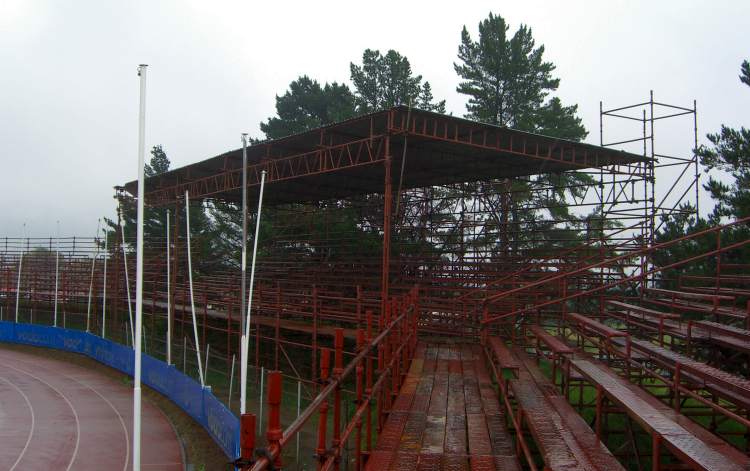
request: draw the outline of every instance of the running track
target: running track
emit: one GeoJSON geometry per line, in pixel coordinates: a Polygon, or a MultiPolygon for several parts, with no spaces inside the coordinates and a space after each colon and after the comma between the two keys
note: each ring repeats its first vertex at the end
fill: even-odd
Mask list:
{"type": "MultiPolygon", "coordinates": [[[[132,470],[131,452],[132,424],[132,388],[113,378],[81,366],[27,352],[3,349],[0,345],[0,471],[40,470],[45,469],[72,471],[107,470],[132,470]]],[[[162,411],[144,399],[142,406],[142,440],[141,463],[144,470],[182,471],[184,467],[182,452],[175,432],[162,411]]]]}

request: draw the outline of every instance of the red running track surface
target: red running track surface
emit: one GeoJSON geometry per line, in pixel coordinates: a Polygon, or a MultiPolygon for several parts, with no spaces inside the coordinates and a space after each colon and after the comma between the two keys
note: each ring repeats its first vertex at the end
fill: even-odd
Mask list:
{"type": "MultiPolygon", "coordinates": [[[[64,471],[113,470],[132,470],[132,388],[114,378],[84,367],[57,359],[16,350],[8,350],[0,348],[0,470],[14,471],[51,469],[64,471]]],[[[142,470],[176,471],[185,469],[181,447],[175,432],[164,413],[150,402],[142,401],[142,470]]]]}

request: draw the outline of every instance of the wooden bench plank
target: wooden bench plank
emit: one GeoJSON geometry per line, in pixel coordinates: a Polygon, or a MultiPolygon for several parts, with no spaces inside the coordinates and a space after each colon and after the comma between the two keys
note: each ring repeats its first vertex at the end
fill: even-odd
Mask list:
{"type": "Polygon", "coordinates": [[[728,301],[732,302],[736,299],[732,296],[714,294],[696,293],[656,288],[647,288],[644,292],[670,298],[678,298],[692,300],[717,301],[728,301]]]}
{"type": "Polygon", "coordinates": [[[491,350],[501,369],[519,370],[520,366],[516,359],[508,348],[500,338],[496,337],[489,337],[488,342],[491,350]]]}
{"type": "Polygon", "coordinates": [[[607,304],[623,310],[635,312],[639,313],[645,316],[668,319],[680,319],[680,314],[669,313],[652,309],[615,300],[606,300],[607,304]]]}
{"type": "Polygon", "coordinates": [[[626,413],[643,428],[651,433],[655,433],[662,437],[663,442],[679,459],[695,469],[718,471],[742,471],[750,468],[750,458],[683,415],[677,413],[644,390],[622,378],[605,365],[592,359],[579,358],[571,360],[572,366],[582,374],[588,382],[599,387],[611,401],[623,408],[626,413]]]}
{"type": "Polygon", "coordinates": [[[576,324],[584,326],[591,330],[592,330],[607,338],[620,337],[628,337],[627,333],[608,326],[596,320],[577,313],[568,313],[566,316],[566,320],[575,322],[576,324]]]}
{"type": "Polygon", "coordinates": [[[569,354],[574,353],[575,350],[560,339],[552,335],[538,325],[532,325],[527,327],[537,339],[548,347],[554,354],[569,354]]]}

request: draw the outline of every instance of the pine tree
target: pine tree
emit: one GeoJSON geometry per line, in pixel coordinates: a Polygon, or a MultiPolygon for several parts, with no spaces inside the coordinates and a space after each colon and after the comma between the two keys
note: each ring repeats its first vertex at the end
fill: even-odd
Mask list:
{"type": "Polygon", "coordinates": [[[260,128],[265,134],[267,139],[276,139],[350,118],[355,115],[354,96],[347,85],[334,82],[330,84],[326,83],[322,86],[315,80],[304,75],[289,84],[289,89],[281,96],[276,95],[276,109],[277,115],[260,124],[260,128]]]}
{"type": "Polygon", "coordinates": [[[445,100],[435,102],[429,82],[422,83],[422,75],[414,75],[408,58],[394,50],[390,50],[383,56],[379,50],[366,49],[362,55],[362,65],[350,64],[351,80],[355,88],[355,102],[360,113],[367,113],[389,108],[398,105],[411,105],[427,111],[445,113],[445,100]]]}
{"type": "Polygon", "coordinates": [[[454,63],[454,69],[461,79],[456,91],[469,97],[467,105],[467,118],[492,124],[574,140],[581,140],[588,134],[576,114],[578,105],[564,107],[558,98],[547,99],[550,93],[558,88],[560,80],[551,75],[555,68],[553,63],[544,60],[544,45],[536,46],[531,29],[522,24],[512,37],[508,37],[509,27],[501,16],[490,13],[488,18],[479,23],[479,39],[475,42],[465,26],[462,31],[458,54],[459,63],[454,63]]]}
{"type": "MultiPolygon", "coordinates": [[[[750,216],[750,129],[743,127],[735,129],[722,125],[720,132],[706,135],[712,147],[701,146],[697,149],[697,153],[707,172],[716,168],[730,175],[734,181],[728,184],[711,176],[704,187],[716,202],[712,215],[713,223],[719,223],[724,217],[739,218],[750,216]]],[[[750,87],[750,64],[746,59],[741,66],[740,81],[750,87]]]]}

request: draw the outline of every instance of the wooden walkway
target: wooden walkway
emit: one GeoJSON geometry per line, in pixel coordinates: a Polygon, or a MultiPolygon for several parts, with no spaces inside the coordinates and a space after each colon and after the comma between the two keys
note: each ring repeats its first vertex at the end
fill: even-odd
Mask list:
{"type": "Polygon", "coordinates": [[[366,470],[456,470],[516,471],[521,469],[514,452],[513,443],[505,425],[506,419],[489,375],[481,348],[478,344],[420,342],[406,379],[381,432],[376,447],[367,463],[366,470]]]}

